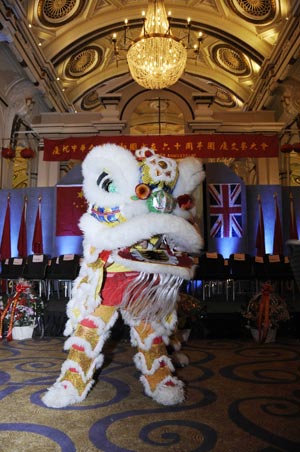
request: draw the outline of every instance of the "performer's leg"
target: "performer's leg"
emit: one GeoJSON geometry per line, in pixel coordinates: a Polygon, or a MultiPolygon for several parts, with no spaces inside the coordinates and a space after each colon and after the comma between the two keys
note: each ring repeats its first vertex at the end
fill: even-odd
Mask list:
{"type": "Polygon", "coordinates": [[[105,340],[108,338],[110,330],[117,319],[118,315],[115,306],[100,305],[93,313],[81,321],[73,335],[65,342],[64,348],[69,351],[67,360],[63,363],[60,375],[56,382],[48,391],[44,396],[42,400],[47,406],[58,408],[79,402],[85,399],[88,392],[94,383],[93,376],[95,369],[101,367],[103,362],[103,356],[101,353],[105,340]]]}
{"type": "Polygon", "coordinates": [[[169,333],[165,330],[161,324],[155,323],[147,323],[141,322],[137,325],[131,326],[131,335],[132,345],[138,346],[138,352],[134,358],[135,364],[142,374],[140,378],[145,390],[146,394],[151,397],[159,403],[165,405],[172,405],[184,402],[184,387],[183,382],[176,377],[172,375],[174,371],[174,367],[169,356],[168,356],[164,340],[166,340],[169,333]]]}

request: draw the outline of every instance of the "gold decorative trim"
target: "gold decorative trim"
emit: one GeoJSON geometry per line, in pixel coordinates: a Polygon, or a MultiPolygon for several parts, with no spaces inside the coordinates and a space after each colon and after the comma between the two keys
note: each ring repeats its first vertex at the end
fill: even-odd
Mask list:
{"type": "Polygon", "coordinates": [[[37,13],[39,19],[42,24],[48,27],[58,27],[63,25],[69,22],[75,18],[79,15],[86,4],[86,0],[38,0],[37,13]]]}
{"type": "Polygon", "coordinates": [[[276,0],[227,0],[228,6],[234,13],[250,22],[255,23],[265,24],[273,21],[277,14],[276,0]]]}
{"type": "Polygon", "coordinates": [[[101,103],[99,99],[99,96],[96,90],[93,90],[84,97],[81,104],[81,108],[84,110],[90,110],[94,109],[99,106],[100,106],[101,103]]]}
{"type": "Polygon", "coordinates": [[[223,107],[229,108],[233,108],[236,107],[236,103],[232,95],[227,91],[219,87],[217,87],[216,95],[214,99],[214,102],[219,105],[223,107]]]}
{"type": "Polygon", "coordinates": [[[230,46],[224,44],[220,44],[215,46],[212,50],[212,58],[216,65],[230,73],[239,76],[246,76],[250,75],[251,71],[249,63],[245,55],[240,51],[230,46]]]}
{"type": "Polygon", "coordinates": [[[72,55],[67,64],[65,71],[66,76],[70,78],[77,78],[86,75],[95,69],[99,66],[102,60],[103,56],[101,49],[95,46],[89,46],[72,55]]]}

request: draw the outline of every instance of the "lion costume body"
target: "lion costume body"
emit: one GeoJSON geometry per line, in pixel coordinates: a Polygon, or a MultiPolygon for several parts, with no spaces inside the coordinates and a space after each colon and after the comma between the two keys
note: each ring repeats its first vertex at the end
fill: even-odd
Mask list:
{"type": "Polygon", "coordinates": [[[154,154],[152,150],[144,148],[134,154],[114,144],[95,147],[86,157],[82,165],[84,194],[89,206],[87,211],[81,218],[79,224],[84,236],[83,245],[83,257],[79,275],[73,284],[72,295],[67,307],[68,319],[64,334],[69,337],[65,343],[65,349],[70,351],[63,365],[59,378],[43,397],[43,402],[48,406],[57,408],[83,401],[94,383],[93,376],[96,369],[102,366],[103,361],[102,348],[120,312],[125,323],[129,325],[132,345],[139,348],[133,360],[141,373],[141,380],[146,394],[161,404],[172,405],[184,401],[184,384],[173,374],[174,368],[166,349],[169,337],[177,325],[176,306],[179,289],[184,279],[192,278],[194,264],[190,254],[196,255],[202,247],[202,238],[193,224],[193,210],[191,194],[205,177],[200,161],[192,157],[177,161],[154,154]]]}

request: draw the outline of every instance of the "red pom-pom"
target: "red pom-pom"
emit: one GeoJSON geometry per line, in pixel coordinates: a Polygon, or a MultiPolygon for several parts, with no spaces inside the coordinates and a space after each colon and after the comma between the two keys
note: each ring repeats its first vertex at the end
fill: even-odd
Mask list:
{"type": "Polygon", "coordinates": [[[281,147],[281,152],[284,153],[289,153],[293,150],[293,146],[291,144],[287,143],[285,145],[284,143],[281,147]]]}
{"type": "Polygon", "coordinates": [[[15,156],[15,150],[10,148],[2,148],[2,154],[3,158],[8,159],[13,159],[15,156]]]}
{"type": "Polygon", "coordinates": [[[191,196],[187,194],[186,194],[178,197],[177,200],[179,207],[185,210],[188,210],[192,208],[194,204],[191,196]]]}
{"type": "Polygon", "coordinates": [[[22,149],[20,153],[22,158],[26,159],[30,159],[34,157],[34,150],[30,148],[25,148],[23,149],[22,149]]]}
{"type": "Polygon", "coordinates": [[[297,143],[293,143],[292,146],[293,150],[298,153],[300,153],[300,142],[295,142],[297,143]]]}
{"type": "Polygon", "coordinates": [[[154,153],[149,150],[148,149],[145,153],[145,157],[148,158],[152,156],[153,154],[154,153]]]}

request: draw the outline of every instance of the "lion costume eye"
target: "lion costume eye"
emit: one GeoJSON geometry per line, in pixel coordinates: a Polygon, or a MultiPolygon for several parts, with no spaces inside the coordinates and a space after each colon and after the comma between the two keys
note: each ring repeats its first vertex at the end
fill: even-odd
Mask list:
{"type": "Polygon", "coordinates": [[[110,176],[107,172],[103,171],[99,176],[97,180],[97,185],[103,190],[110,193],[116,192],[116,188],[110,176]]]}

